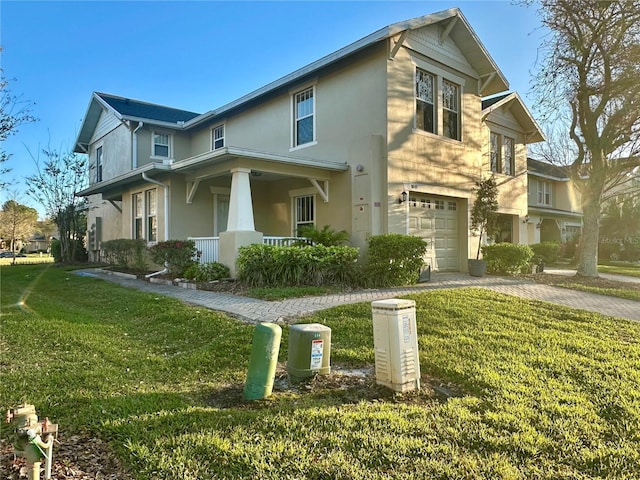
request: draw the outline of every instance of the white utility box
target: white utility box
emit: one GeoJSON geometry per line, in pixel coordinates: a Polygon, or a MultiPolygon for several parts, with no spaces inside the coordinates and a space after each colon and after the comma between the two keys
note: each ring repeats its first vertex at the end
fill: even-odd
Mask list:
{"type": "Polygon", "coordinates": [[[372,312],[374,341],[376,382],[399,392],[405,392],[420,388],[420,370],[415,309],[415,302],[411,300],[397,299],[389,299],[372,302],[372,312]]]}

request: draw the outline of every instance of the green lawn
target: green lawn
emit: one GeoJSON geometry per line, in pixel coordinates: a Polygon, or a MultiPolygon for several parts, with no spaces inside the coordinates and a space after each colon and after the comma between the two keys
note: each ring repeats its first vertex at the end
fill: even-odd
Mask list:
{"type": "MultiPolygon", "coordinates": [[[[184,305],[175,300],[135,291],[52,267],[40,266],[1,267],[0,407],[6,408],[26,399],[57,423],[66,435],[85,429],[108,442],[139,479],[183,480],[224,478],[271,479],[629,479],[640,478],[640,324],[474,289],[444,290],[415,295],[424,390],[419,394],[393,395],[378,387],[349,383],[315,381],[310,389],[290,390],[279,388],[268,400],[246,403],[240,396],[251,346],[253,327],[213,312],[184,305]],[[445,385],[457,395],[447,399],[429,390],[429,382],[445,385]]],[[[304,321],[326,323],[332,330],[332,364],[353,368],[373,365],[370,304],[332,308],[304,321]]],[[[288,331],[285,327],[280,357],[286,361],[288,331]]],[[[4,426],[0,433],[6,439],[11,434],[4,426]]]]}
{"type": "Polygon", "coordinates": [[[640,264],[627,264],[605,264],[607,265],[599,264],[598,267],[598,273],[607,273],[623,275],[636,277],[640,277],[640,264]]]}

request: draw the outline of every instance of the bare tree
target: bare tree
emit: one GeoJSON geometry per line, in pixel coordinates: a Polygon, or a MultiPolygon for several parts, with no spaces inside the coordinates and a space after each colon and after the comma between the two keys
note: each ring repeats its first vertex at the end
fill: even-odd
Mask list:
{"type": "Polygon", "coordinates": [[[543,121],[566,127],[564,132],[551,133],[547,151],[542,154],[554,163],[564,163],[573,180],[580,190],[583,214],[583,232],[578,252],[578,276],[597,276],[597,262],[600,220],[603,200],[630,185],[635,167],[640,165],[640,58],[640,0],[619,1],[575,0],[538,0],[542,22],[551,32],[542,45],[543,63],[533,83],[543,121]]]}
{"type": "MultiPolygon", "coordinates": [[[[6,180],[6,175],[12,170],[5,165],[11,156],[1,147],[6,139],[17,132],[19,126],[26,123],[34,122],[37,120],[31,113],[32,103],[12,94],[9,88],[9,80],[5,77],[2,69],[0,69],[0,189],[5,189],[10,182],[6,180]]],[[[0,46],[0,55],[3,49],[0,46]]]]}
{"type": "Polygon", "coordinates": [[[44,161],[40,161],[40,156],[32,157],[36,165],[37,173],[26,178],[27,194],[44,207],[47,214],[57,226],[61,249],[61,258],[63,262],[73,262],[81,260],[82,241],[86,228],[85,201],[75,195],[87,186],[86,169],[86,156],[73,153],[60,153],[56,151],[46,149],[41,152],[45,157],[44,161]]]}

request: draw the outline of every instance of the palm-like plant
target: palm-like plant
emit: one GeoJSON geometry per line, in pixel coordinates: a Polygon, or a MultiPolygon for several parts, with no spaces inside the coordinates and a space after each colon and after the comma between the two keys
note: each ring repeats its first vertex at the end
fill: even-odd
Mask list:
{"type": "Polygon", "coordinates": [[[337,231],[333,229],[328,225],[323,226],[321,230],[313,225],[307,225],[300,228],[298,231],[299,236],[304,237],[316,245],[333,246],[339,246],[350,241],[350,234],[345,230],[337,231]]]}

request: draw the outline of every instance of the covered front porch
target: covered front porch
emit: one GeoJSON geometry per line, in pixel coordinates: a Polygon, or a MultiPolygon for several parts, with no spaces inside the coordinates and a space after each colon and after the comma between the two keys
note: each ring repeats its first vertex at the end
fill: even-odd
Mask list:
{"type": "MultiPolygon", "coordinates": [[[[190,233],[189,238],[194,240],[202,262],[216,261],[227,265],[235,276],[235,262],[239,248],[246,245],[261,243],[282,245],[296,241],[298,229],[303,225],[317,223],[319,211],[327,212],[330,201],[330,185],[341,184],[340,192],[348,182],[349,176],[339,174],[348,170],[348,164],[269,154],[230,147],[225,147],[222,152],[210,152],[208,158],[190,158],[171,165],[172,172],[184,174],[182,187],[176,186],[177,190],[184,189],[184,201],[179,201],[179,194],[173,197],[172,203],[174,207],[170,217],[172,236],[177,238],[175,232],[182,229],[190,233]]],[[[338,221],[348,228],[349,217],[338,221]]],[[[342,200],[350,201],[350,196],[341,196],[342,200]]]]}

